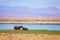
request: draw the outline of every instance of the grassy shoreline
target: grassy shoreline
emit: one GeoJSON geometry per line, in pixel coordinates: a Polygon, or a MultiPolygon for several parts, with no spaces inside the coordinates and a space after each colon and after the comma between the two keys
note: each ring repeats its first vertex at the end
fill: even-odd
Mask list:
{"type": "Polygon", "coordinates": [[[26,31],[20,30],[0,30],[0,40],[60,40],[60,31],[56,31],[50,30],[52,31],[46,30],[30,30],[26,31]]]}
{"type": "Polygon", "coordinates": [[[52,30],[0,30],[0,33],[5,33],[16,34],[45,34],[56,35],[60,35],[60,30],[58,31],[54,30],[56,31],[52,30]]]}

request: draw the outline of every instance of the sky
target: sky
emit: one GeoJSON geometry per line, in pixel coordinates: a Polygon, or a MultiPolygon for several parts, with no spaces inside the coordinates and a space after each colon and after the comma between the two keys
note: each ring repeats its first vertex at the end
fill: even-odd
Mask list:
{"type": "Polygon", "coordinates": [[[59,8],[60,8],[60,0],[0,0],[0,5],[13,6],[11,7],[16,6],[22,6],[35,8],[39,8],[51,6],[55,6],[59,8]]]}
{"type": "Polygon", "coordinates": [[[15,16],[13,15],[18,16],[22,16],[20,15],[25,16],[30,16],[28,15],[32,16],[30,15],[35,16],[60,16],[60,0],[0,0],[0,7],[7,7],[3,9],[3,8],[0,9],[1,11],[0,12],[0,16],[7,16],[11,15],[9,16],[15,16]],[[12,8],[9,8],[10,7],[12,8]],[[41,8],[43,9],[40,9],[41,8]],[[14,9],[14,10],[13,11],[13,9],[14,9]],[[20,9],[21,9],[21,10],[20,11],[20,9]],[[3,14],[3,12],[4,12],[4,13],[3,14]],[[6,14],[7,14],[8,15],[6,15],[6,14]]]}

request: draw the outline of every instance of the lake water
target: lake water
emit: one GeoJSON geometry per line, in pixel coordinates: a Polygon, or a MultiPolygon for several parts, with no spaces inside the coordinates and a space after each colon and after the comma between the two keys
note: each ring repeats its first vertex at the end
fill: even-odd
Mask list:
{"type": "Polygon", "coordinates": [[[14,29],[14,26],[21,26],[21,25],[29,29],[30,30],[60,30],[60,25],[45,25],[35,24],[31,25],[33,24],[0,24],[0,30],[9,30],[14,29]]]}

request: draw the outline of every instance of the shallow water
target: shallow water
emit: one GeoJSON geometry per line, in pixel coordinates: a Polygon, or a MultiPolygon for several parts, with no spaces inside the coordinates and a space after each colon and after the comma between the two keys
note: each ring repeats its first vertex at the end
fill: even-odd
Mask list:
{"type": "Polygon", "coordinates": [[[60,25],[45,25],[35,24],[31,25],[33,24],[0,24],[0,30],[9,30],[14,29],[14,26],[21,26],[21,25],[29,29],[30,30],[60,30],[60,25]]]}

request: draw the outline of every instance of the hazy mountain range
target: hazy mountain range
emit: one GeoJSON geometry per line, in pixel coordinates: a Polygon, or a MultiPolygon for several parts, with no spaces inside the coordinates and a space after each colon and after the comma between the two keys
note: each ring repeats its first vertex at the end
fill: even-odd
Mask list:
{"type": "Polygon", "coordinates": [[[36,17],[41,16],[60,16],[60,9],[56,8],[57,7],[52,7],[51,5],[51,7],[39,8],[30,8],[22,6],[9,7],[9,6],[0,5],[0,17],[7,16],[20,16],[21,18],[21,16],[25,17],[32,16],[36,17]]]}

